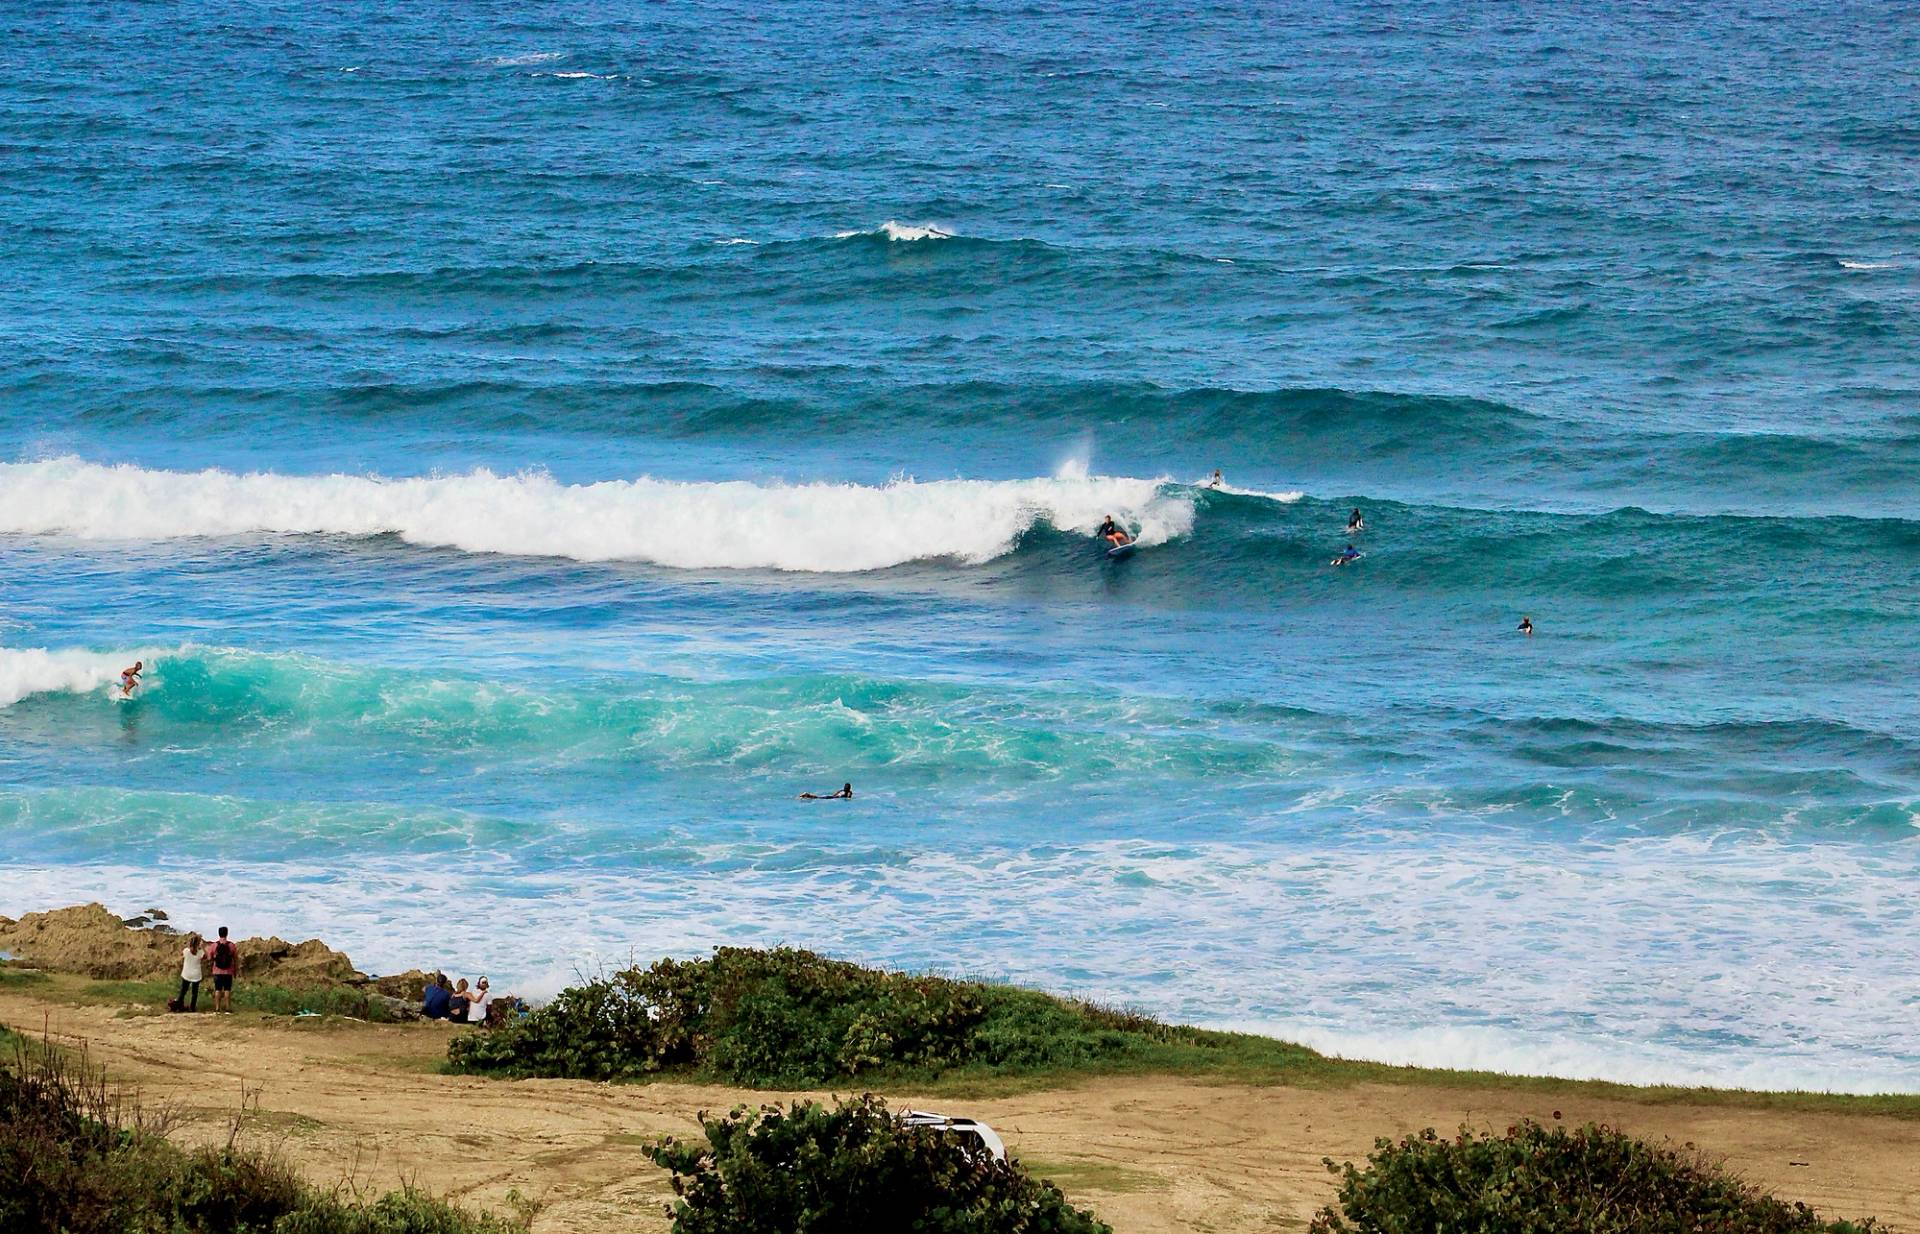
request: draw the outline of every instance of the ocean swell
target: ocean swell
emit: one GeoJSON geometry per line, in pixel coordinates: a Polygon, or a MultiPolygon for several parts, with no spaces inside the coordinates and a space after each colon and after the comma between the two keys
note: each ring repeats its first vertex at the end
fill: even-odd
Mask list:
{"type": "Polygon", "coordinates": [[[89,540],[156,540],[263,535],[397,536],[408,543],[475,552],[560,557],[583,561],[638,561],[689,569],[761,569],[834,573],[876,570],[920,560],[949,559],[975,565],[1009,553],[1027,531],[1043,521],[1058,530],[1091,535],[1108,514],[1134,525],[1144,545],[1160,544],[1191,529],[1193,501],[1150,479],[1073,475],[1012,481],[899,479],[882,486],[835,483],[673,482],[648,478],[569,485],[538,471],[504,476],[481,470],[462,475],[391,479],[362,475],[299,476],[221,471],[179,472],[67,459],[0,465],[0,534],[69,536],[89,540]]]}

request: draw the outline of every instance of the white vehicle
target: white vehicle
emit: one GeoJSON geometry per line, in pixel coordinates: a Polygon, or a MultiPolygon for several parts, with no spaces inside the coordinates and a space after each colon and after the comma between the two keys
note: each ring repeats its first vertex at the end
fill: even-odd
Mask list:
{"type": "Polygon", "coordinates": [[[901,1111],[899,1116],[903,1126],[932,1128],[953,1135],[971,1138],[984,1147],[995,1160],[1006,1161],[1005,1144],[988,1124],[965,1118],[956,1118],[937,1113],[907,1109],[901,1111]]]}

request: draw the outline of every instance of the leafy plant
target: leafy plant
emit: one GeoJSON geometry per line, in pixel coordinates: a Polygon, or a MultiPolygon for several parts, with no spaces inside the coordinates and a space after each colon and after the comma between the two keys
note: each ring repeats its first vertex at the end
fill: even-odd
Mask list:
{"type": "Polygon", "coordinates": [[[1592,1124],[1572,1130],[1525,1121],[1497,1137],[1464,1130],[1449,1140],[1428,1129],[1399,1142],[1379,1139],[1365,1169],[1325,1162],[1340,1179],[1337,1201],[1315,1216],[1309,1234],[1438,1234],[1463,1230],[1479,1234],[1540,1234],[1574,1230],[1592,1234],[1864,1234],[1880,1229],[1875,1222],[1822,1222],[1806,1204],[1783,1202],[1750,1187],[1708,1162],[1592,1124]]]}
{"type": "Polygon", "coordinates": [[[771,1106],[752,1111],[740,1106],[721,1118],[700,1117],[706,1142],[661,1141],[647,1150],[651,1159],[671,1172],[678,1200],[670,1208],[674,1234],[858,1234],[881,1230],[936,1234],[1111,1234],[1110,1228],[1088,1212],[1074,1208],[1053,1184],[1031,1177],[1017,1162],[997,1160],[975,1140],[902,1125],[878,1098],[867,1096],[835,1104],[795,1103],[789,1110],[771,1106]]]}
{"type": "MultiPolygon", "coordinates": [[[[719,948],[709,960],[663,960],[566,989],[546,1006],[493,1032],[456,1037],[448,1051],[453,1070],[600,1079],[636,1078],[664,1071],[695,1071],[728,1081],[765,1086],[805,1086],[882,1074],[932,1076],[959,1069],[987,1076],[1094,1070],[1224,1053],[1243,1044],[1231,1035],[1171,1027],[1140,1017],[1007,986],[877,970],[795,949],[719,948]]],[[[1312,1057],[1296,1047],[1267,1042],[1272,1060],[1312,1057]]]]}

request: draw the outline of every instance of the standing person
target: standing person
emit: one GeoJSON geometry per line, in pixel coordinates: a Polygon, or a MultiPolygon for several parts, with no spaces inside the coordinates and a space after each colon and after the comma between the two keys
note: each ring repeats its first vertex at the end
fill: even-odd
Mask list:
{"type": "Polygon", "coordinates": [[[228,927],[222,926],[218,928],[218,936],[211,950],[214,989],[213,996],[215,1012],[232,1013],[231,992],[240,967],[240,955],[236,944],[230,940],[228,927]]]}
{"type": "Polygon", "coordinates": [[[131,667],[123,669],[120,675],[121,698],[130,698],[140,683],[140,677],[143,670],[143,661],[137,661],[131,667]]]}
{"type": "Polygon", "coordinates": [[[179,993],[175,1001],[181,1010],[197,1011],[197,999],[204,976],[206,956],[201,937],[196,932],[189,935],[183,951],[179,993]]]}

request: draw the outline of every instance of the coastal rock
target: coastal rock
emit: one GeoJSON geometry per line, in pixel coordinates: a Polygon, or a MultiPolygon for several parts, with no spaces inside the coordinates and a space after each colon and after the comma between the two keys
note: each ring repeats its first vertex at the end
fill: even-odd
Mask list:
{"type": "Polygon", "coordinates": [[[387,997],[398,999],[417,1005],[423,996],[424,988],[430,974],[418,969],[374,978],[371,984],[373,991],[387,997]]]}
{"type": "MultiPolygon", "coordinates": [[[[0,950],[52,971],[78,974],[102,980],[147,980],[172,978],[179,970],[182,935],[165,929],[131,927],[100,904],[95,903],[24,915],[16,921],[0,920],[0,950]]],[[[242,957],[241,978],[298,988],[363,983],[368,978],[354,969],[348,957],[317,940],[294,943],[274,937],[236,940],[242,957]]]]}

